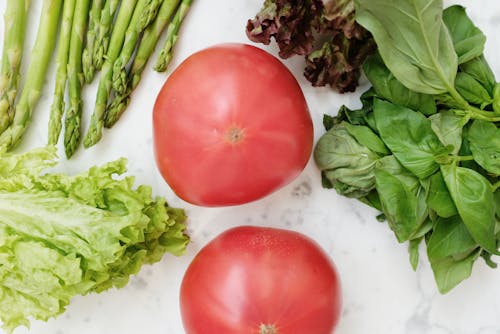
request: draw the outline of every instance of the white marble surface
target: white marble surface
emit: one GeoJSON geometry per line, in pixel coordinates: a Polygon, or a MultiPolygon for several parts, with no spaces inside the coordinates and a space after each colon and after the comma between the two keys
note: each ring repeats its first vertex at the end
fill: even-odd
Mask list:
{"type": "MultiPolygon", "coordinates": [[[[165,75],[148,70],[133,97],[132,103],[124,116],[112,131],[107,131],[99,145],[89,150],[81,150],[72,161],[63,160],[60,169],[69,173],[81,171],[92,165],[124,156],[129,158],[130,173],[137,176],[137,183],[152,184],[155,192],[166,197],[172,206],[185,207],[189,216],[189,231],[192,241],[183,257],[166,256],[160,263],[145,267],[125,288],[96,295],[75,298],[64,314],[46,323],[33,321],[31,331],[20,327],[15,334],[97,334],[120,333],[179,334],[183,333],[178,304],[179,287],[185,270],[192,258],[201,247],[223,230],[242,224],[264,225],[292,229],[306,234],[315,240],[331,255],[340,273],[343,287],[344,307],[337,334],[487,334],[500,333],[500,270],[492,270],[481,261],[477,261],[471,278],[446,295],[440,295],[435,286],[430,267],[423,251],[418,270],[413,272],[408,261],[406,245],[399,244],[387,226],[375,220],[376,212],[357,202],[337,195],[334,191],[321,189],[319,173],[312,160],[298,179],[279,191],[259,201],[238,207],[210,208],[194,207],[176,198],[157,172],[152,153],[151,112],[155,97],[165,79],[165,75]]],[[[210,45],[222,42],[248,42],[245,35],[245,21],[258,11],[263,0],[195,0],[183,27],[171,69],[193,52],[210,45]]],[[[339,96],[327,88],[314,90],[302,77],[302,58],[295,58],[285,62],[296,76],[302,85],[309,104],[314,122],[316,140],[324,132],[321,122],[323,113],[334,113],[340,105],[358,106],[358,93],[339,96]]],[[[446,1],[446,4],[460,3],[466,6],[470,15],[487,36],[486,56],[495,72],[500,75],[500,38],[498,34],[500,22],[500,5],[497,0],[446,1]]],[[[54,65],[52,65],[42,98],[35,112],[26,140],[19,150],[25,150],[45,143],[49,109],[52,94],[54,65]]],[[[42,0],[32,1],[33,8],[28,35],[29,43],[34,39],[35,27],[42,0]]],[[[85,124],[92,109],[96,88],[95,83],[84,89],[86,105],[85,124]]],[[[260,46],[276,55],[276,48],[260,46]]],[[[0,1],[0,12],[4,11],[5,1],[0,1]]],[[[0,37],[3,33],[3,21],[0,28],[0,37]]]]}

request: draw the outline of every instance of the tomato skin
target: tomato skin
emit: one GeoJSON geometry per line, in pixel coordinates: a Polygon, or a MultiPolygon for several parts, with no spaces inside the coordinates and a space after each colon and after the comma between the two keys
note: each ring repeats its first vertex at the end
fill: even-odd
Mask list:
{"type": "Polygon", "coordinates": [[[297,81],[290,72],[278,59],[261,49],[246,44],[221,44],[196,52],[181,63],[169,77],[158,95],[153,112],[153,133],[156,162],[162,176],[178,196],[190,203],[205,206],[221,206],[242,204],[259,199],[289,183],[299,175],[306,165],[311,155],[313,143],[313,126],[305,98],[297,81]]]}
{"type": "Polygon", "coordinates": [[[333,263],[314,241],[299,233],[281,229],[260,227],[240,226],[224,232],[206,245],[195,257],[186,271],[180,289],[180,305],[182,318],[186,334],[204,334],[208,333],[227,334],[331,334],[339,320],[341,308],[341,294],[339,276],[333,263]],[[275,330],[267,332],[258,330],[262,325],[273,325],[275,330]]]}

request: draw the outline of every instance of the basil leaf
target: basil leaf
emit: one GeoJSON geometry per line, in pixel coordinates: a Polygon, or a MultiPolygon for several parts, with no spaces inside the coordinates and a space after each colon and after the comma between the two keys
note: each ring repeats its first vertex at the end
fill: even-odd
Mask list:
{"type": "Polygon", "coordinates": [[[493,193],[491,185],[487,179],[479,173],[468,168],[460,167],[453,165],[442,165],[441,170],[446,184],[460,216],[469,232],[477,243],[482,247],[494,254],[498,254],[495,236],[495,227],[496,223],[495,216],[495,206],[493,193]]]}
{"type": "Polygon", "coordinates": [[[478,249],[466,257],[458,260],[452,257],[448,257],[438,261],[431,261],[430,260],[436,283],[441,294],[445,294],[451,290],[461,282],[469,277],[470,277],[474,263],[479,256],[480,250],[478,249]]]}
{"type": "Polygon", "coordinates": [[[494,123],[481,120],[475,120],[470,127],[468,135],[470,149],[475,160],[480,166],[490,173],[500,176],[500,129],[497,128],[494,123]]]}
{"type": "Polygon", "coordinates": [[[491,97],[489,92],[471,75],[465,72],[458,72],[456,78],[455,82],[455,86],[457,90],[468,102],[479,105],[483,108],[489,104],[493,103],[493,98],[491,97]]]}
{"type": "Polygon", "coordinates": [[[425,189],[421,186],[418,178],[402,167],[396,159],[392,156],[387,156],[379,160],[375,169],[375,179],[376,189],[379,195],[384,214],[385,214],[390,227],[394,232],[399,242],[403,242],[412,239],[421,226],[426,221],[428,214],[427,206],[425,202],[426,196],[425,189]]]}
{"type": "Polygon", "coordinates": [[[429,118],[431,122],[431,127],[434,132],[438,137],[441,143],[445,146],[453,146],[452,154],[456,155],[459,151],[462,144],[462,130],[468,119],[457,115],[449,110],[444,110],[430,117],[429,118]]]}
{"type": "Polygon", "coordinates": [[[444,219],[445,218],[438,218],[436,222],[431,236],[427,244],[427,252],[430,262],[443,259],[450,256],[459,257],[465,254],[469,254],[473,250],[478,247],[477,242],[473,239],[464,223],[458,215],[444,219]]]}
{"type": "Polygon", "coordinates": [[[349,132],[346,128],[345,122],[335,125],[319,139],[314,151],[314,158],[324,177],[330,181],[333,186],[339,193],[349,197],[356,197],[363,196],[369,193],[375,187],[374,176],[374,169],[376,161],[381,157],[379,155],[357,141],[349,132]]]}
{"type": "Polygon", "coordinates": [[[488,92],[490,96],[493,96],[493,93],[496,82],[494,73],[485,59],[483,54],[481,56],[474,58],[471,60],[460,65],[460,71],[464,72],[470,75],[480,83],[488,92]]]}
{"type": "Polygon", "coordinates": [[[419,248],[420,244],[423,239],[423,236],[419,238],[413,239],[409,241],[409,245],[408,247],[410,263],[414,271],[416,270],[418,265],[419,259],[419,248]]]}
{"type": "MultiPolygon", "coordinates": [[[[472,152],[470,148],[469,133],[470,126],[471,122],[465,126],[464,127],[462,133],[462,144],[458,155],[461,156],[472,156],[472,152]]],[[[472,169],[482,174],[486,173],[482,167],[474,160],[466,160],[461,162],[461,167],[465,167],[471,169],[472,169]]]]}
{"type": "Polygon", "coordinates": [[[374,111],[375,119],[381,138],[401,164],[421,179],[424,179],[436,172],[440,166],[435,162],[435,157],[442,153],[446,149],[432,129],[430,120],[420,113],[411,110],[391,103],[376,99],[374,102],[374,111]]]}
{"type": "Polygon", "coordinates": [[[387,66],[394,75],[403,85],[416,92],[428,94],[439,94],[448,92],[453,86],[458,67],[458,58],[449,32],[442,19],[443,5],[441,0],[398,0],[396,6],[394,0],[355,0],[355,9],[357,22],[372,33],[381,56],[387,66]]]}
{"type": "Polygon", "coordinates": [[[436,113],[436,104],[432,95],[417,93],[412,91],[402,84],[390,71],[383,62],[379,54],[375,54],[368,57],[365,61],[363,66],[364,72],[371,83],[378,97],[389,101],[395,104],[403,106],[423,113],[429,115],[436,113]]]}
{"type": "Polygon", "coordinates": [[[458,63],[461,64],[481,55],[483,52],[486,40],[486,36],[482,33],[480,29],[476,27],[472,21],[467,15],[464,7],[457,5],[449,7],[443,11],[443,20],[447,27],[452,38],[455,50],[458,56],[458,63]]]}
{"type": "Polygon", "coordinates": [[[458,214],[458,212],[451,196],[446,185],[441,172],[438,172],[430,177],[430,185],[428,194],[427,203],[430,209],[436,212],[440,217],[447,218],[454,216],[458,214]]]}
{"type": "Polygon", "coordinates": [[[390,153],[384,143],[370,128],[366,126],[354,125],[347,123],[343,123],[347,131],[355,138],[357,142],[373,151],[382,155],[386,155],[390,154],[390,153]]]}

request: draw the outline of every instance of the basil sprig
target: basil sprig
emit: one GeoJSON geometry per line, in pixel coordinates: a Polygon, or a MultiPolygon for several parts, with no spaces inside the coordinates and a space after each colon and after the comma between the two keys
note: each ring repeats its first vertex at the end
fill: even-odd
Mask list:
{"type": "Polygon", "coordinates": [[[399,242],[409,242],[410,263],[416,269],[419,259],[419,245],[424,242],[439,291],[445,294],[470,275],[474,263],[480,256],[492,267],[496,266],[493,256],[499,255],[500,213],[500,87],[483,54],[486,37],[474,24],[461,6],[452,6],[444,10],[441,0],[401,0],[397,2],[387,0],[355,0],[357,21],[372,33],[379,52],[365,60],[363,69],[372,87],[361,96],[362,108],[352,111],[344,105],[335,117],[324,117],[328,130],[320,139],[315,150],[315,159],[322,172],[324,185],[335,188],[339,194],[356,198],[380,211],[399,242]]]}

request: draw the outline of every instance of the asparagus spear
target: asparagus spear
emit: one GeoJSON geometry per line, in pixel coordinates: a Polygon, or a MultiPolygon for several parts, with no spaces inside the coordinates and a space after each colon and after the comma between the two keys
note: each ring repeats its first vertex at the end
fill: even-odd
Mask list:
{"type": "Polygon", "coordinates": [[[175,45],[178,39],[178,32],[183,21],[191,5],[192,0],[182,0],[182,1],[172,21],[169,25],[167,29],[167,35],[165,44],[160,53],[157,60],[156,64],[154,68],[157,72],[165,72],[172,58],[172,52],[175,45]]]}
{"type": "Polygon", "coordinates": [[[145,6],[143,14],[140,19],[139,24],[141,28],[141,30],[144,30],[149,24],[153,22],[156,17],[160,7],[164,0],[147,0],[147,4],[145,6]]]}
{"type": "Polygon", "coordinates": [[[113,66],[114,62],[118,56],[123,45],[125,37],[125,31],[129,24],[137,4],[137,0],[123,0],[118,13],[111,36],[109,47],[102,69],[101,77],[98,88],[94,111],[91,117],[89,128],[84,139],[84,146],[87,148],[96,144],[102,136],[103,121],[109,95],[111,91],[113,66]]]}
{"type": "Polygon", "coordinates": [[[126,66],[129,62],[136,47],[140,34],[144,28],[140,25],[145,13],[149,12],[148,6],[151,2],[151,0],[139,0],[135,8],[134,13],[126,30],[124,43],[119,55],[115,61],[114,60],[112,77],[113,89],[119,94],[123,94],[127,88],[127,75],[126,66]]]}
{"type": "Polygon", "coordinates": [[[93,62],[96,70],[101,70],[104,60],[106,54],[108,49],[110,39],[109,36],[112,29],[113,20],[118,6],[120,2],[119,0],[104,0],[106,1],[101,12],[101,15],[98,28],[97,29],[97,37],[95,42],[95,46],[93,54],[93,62]]]}
{"type": "Polygon", "coordinates": [[[94,0],[91,7],[90,16],[88,27],[85,49],[83,50],[82,57],[83,75],[84,73],[85,82],[90,83],[93,79],[95,71],[95,68],[93,60],[93,54],[95,46],[97,29],[100,22],[102,8],[103,6],[104,0],[94,0]]]}
{"type": "Polygon", "coordinates": [[[90,0],[77,0],[75,12],[78,13],[74,20],[71,32],[70,57],[68,65],[69,81],[69,93],[70,105],[66,112],[64,140],[65,152],[68,159],[72,156],[80,143],[81,131],[80,127],[83,104],[81,97],[81,90],[84,78],[82,73],[83,69],[82,61],[83,43],[89,14],[90,4],[90,0]]]}
{"type": "Polygon", "coordinates": [[[150,57],[153,53],[158,42],[162,34],[170,20],[172,15],[179,4],[180,0],[164,0],[153,23],[147,27],[143,34],[130,69],[127,89],[124,93],[116,95],[106,111],[104,127],[111,128],[120,117],[127,107],[130,101],[130,95],[140,82],[142,72],[145,68],[150,57]]]}
{"type": "Polygon", "coordinates": [[[19,73],[22,56],[25,34],[27,14],[29,7],[29,0],[24,1],[18,0],[8,0],[4,16],[4,39],[2,61],[0,71],[0,134],[9,126],[12,119],[14,111],[14,107],[19,81],[19,73]]]}
{"type": "Polygon", "coordinates": [[[52,103],[48,129],[48,144],[53,145],[57,144],[62,125],[61,121],[64,111],[65,106],[64,97],[67,78],[67,66],[69,53],[71,32],[73,21],[73,16],[75,12],[75,6],[76,0],[65,0],[63,7],[63,13],[57,50],[56,61],[56,78],[54,95],[54,99],[52,103]]]}
{"type": "Polygon", "coordinates": [[[44,0],[37,34],[31,54],[31,61],[29,65],[25,79],[25,83],[18,102],[15,107],[16,108],[12,124],[6,130],[0,137],[0,147],[4,150],[9,150],[16,146],[20,141],[31,119],[31,113],[40,97],[46,74],[51,56],[55,46],[58,24],[63,0],[44,0]]]}

